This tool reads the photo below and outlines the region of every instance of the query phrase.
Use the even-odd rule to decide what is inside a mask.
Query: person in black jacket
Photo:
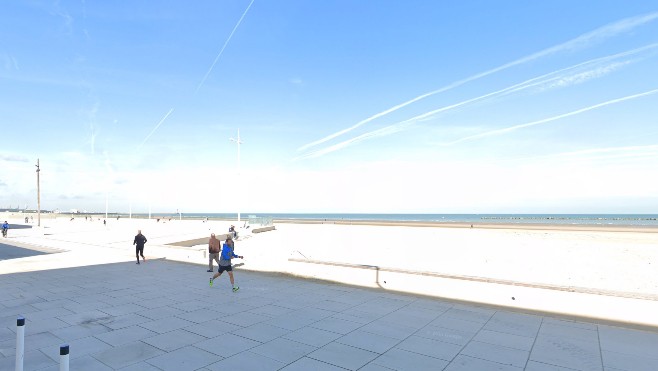
[[[138,234],[135,236],[134,240],[133,245],[136,245],[136,251],[137,263],[135,264],[140,264],[139,258],[140,254],[144,263],[146,259],[143,254],[144,246],[147,241],[146,237],[142,234],[141,230],[138,230]]]

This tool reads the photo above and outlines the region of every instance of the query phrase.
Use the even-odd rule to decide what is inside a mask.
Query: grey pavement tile
[[[69,324],[56,318],[49,318],[36,321],[31,321],[29,324],[29,329],[31,333],[49,332],[70,326]]]
[[[210,311],[222,313],[227,314],[235,314],[243,312],[247,312],[255,309],[252,306],[234,301],[235,302],[224,302],[208,307]],[[233,295],[233,293],[230,294]]]
[[[57,318],[71,325],[90,324],[103,324],[113,316],[108,315],[108,314],[98,310],[89,311],[67,315],[61,316]]]
[[[541,323],[541,317],[534,316],[515,313],[511,313],[497,312],[486,324],[482,329],[493,331],[529,337],[535,337],[540,329]]]
[[[271,317],[275,317],[283,315],[289,313],[293,311],[292,309],[279,306],[275,305],[267,305],[265,306],[257,307],[248,311],[250,313],[266,315]]]
[[[579,369],[585,371],[602,369],[600,348],[597,344],[575,339],[562,338],[550,335],[540,335],[537,338],[530,355],[530,360],[563,367]]]
[[[448,317],[441,316],[434,320],[428,325],[446,328],[468,332],[475,334],[483,328],[484,323]]]
[[[390,338],[382,335],[377,335],[360,330],[356,330],[335,340],[336,342],[358,348],[381,354],[384,353],[399,343],[401,343],[399,339]]]
[[[601,349],[614,352],[645,357],[656,358],[656,349],[658,349],[658,333],[610,326],[599,326],[599,332]]]
[[[206,337],[199,335],[180,329],[166,333],[143,339],[141,341],[167,352],[200,342],[207,339]]]
[[[72,312],[72,313],[79,314],[93,311],[97,310],[101,308],[105,308],[108,304],[101,302],[89,302],[91,303],[77,304],[71,303],[65,304],[64,308]]]
[[[653,371],[658,370],[658,353],[654,353],[654,357],[650,357],[635,355],[630,355],[603,350],[602,352],[603,364],[606,370],[611,369],[630,371]]]
[[[381,322],[396,323],[402,321],[406,327],[414,330],[418,330],[428,325],[433,319],[420,316],[407,316],[406,311],[402,309],[397,311],[381,317],[377,321]]]
[[[36,321],[45,320],[57,317],[66,315],[73,314],[73,312],[64,308],[52,308],[46,309],[24,314],[24,317],[30,321]]]
[[[149,364],[144,361],[145,362],[142,362],[136,363],[126,367],[120,369],[120,371],[161,371],[161,369]]]
[[[286,334],[281,337],[284,338],[295,341],[305,344],[317,347],[323,346],[341,337],[341,335],[337,333],[323,330],[311,327],[304,327],[300,329]]]
[[[412,334],[418,330],[415,328],[411,328],[407,326],[403,323],[397,322],[392,323],[388,321],[375,321],[361,327],[360,329],[367,332],[388,337],[402,340],[408,337]]]
[[[397,348],[393,348],[379,357],[372,361],[372,364],[379,365],[394,370],[404,371],[429,370],[443,370],[448,363],[448,361],[424,355],[403,350]],[[479,371],[484,371],[485,369]]]
[[[439,318],[450,318],[479,323],[483,324],[490,320],[490,318],[496,313],[492,310],[478,310],[475,308],[464,306],[457,306],[457,305],[445,311]]]
[[[529,361],[525,367],[524,371],[578,371],[578,369],[562,367],[554,365],[533,361]]]
[[[25,351],[39,349],[50,346],[57,347],[62,343],[62,339],[50,333],[46,332],[39,333],[28,335],[30,334],[26,331],[24,338],[24,347]],[[16,349],[16,338],[11,339],[0,342],[0,353],[6,356],[14,356]]]
[[[90,304],[99,304],[108,305],[105,300],[111,299],[110,298],[100,293],[96,294],[87,294],[76,296],[71,296],[69,299],[83,306]]]
[[[288,315],[276,317],[261,323],[276,327],[290,331],[294,331],[309,325],[318,320],[313,319],[303,318],[299,318],[292,314],[288,314]]]
[[[196,343],[194,346],[220,356],[223,357],[229,357],[241,352],[248,350],[261,344],[261,342],[228,333]]]
[[[233,334],[254,340],[261,342],[265,342],[269,341],[287,334],[292,331],[290,330],[279,327],[273,326],[266,323],[259,323],[254,325],[244,328],[232,331]]]
[[[242,312],[234,314],[221,317],[223,321],[243,327],[251,326],[252,325],[272,319],[272,317],[264,315],[247,312]]]
[[[377,301],[372,301],[355,306],[349,309],[354,311],[364,312],[372,315],[377,318],[381,317],[396,311],[401,308],[398,306],[388,306],[384,303]],[[343,311],[349,314],[349,310]]]
[[[203,300],[188,300],[190,301],[185,301],[170,305],[170,307],[181,310],[185,312],[195,311],[201,309],[209,308],[213,305]]]
[[[34,350],[32,351],[26,351],[24,354],[23,369],[27,371],[28,370],[40,370],[52,366],[58,365],[60,363],[54,361],[50,358],[38,350]],[[16,360],[14,356],[10,356],[12,357],[0,358],[0,370],[15,370],[15,366]],[[26,350],[28,349],[26,346]]]
[[[151,308],[142,310],[139,314],[140,315],[151,320],[156,320],[177,315],[185,312],[181,310],[167,306],[161,306],[163,307]]]
[[[146,360],[164,353],[164,352],[152,346],[139,341],[127,343],[117,347],[111,348],[105,351],[93,355],[93,357],[110,367],[114,369],[120,369]]]
[[[224,359],[210,365],[206,366],[206,370],[214,370],[218,371],[231,370],[256,371],[279,370],[286,364],[262,355],[246,351]]]
[[[134,296],[138,292],[136,291],[140,291],[139,288],[134,288],[130,287],[132,288],[128,288],[113,290],[109,290],[104,292],[104,294],[110,297],[117,298],[117,297]]]
[[[460,354],[490,361],[502,364],[523,368],[527,362],[529,357],[529,351],[515,349],[487,343],[472,341],[465,348],[461,350]]]
[[[111,329],[103,325],[99,324],[89,324],[85,325],[81,325],[64,327],[48,331],[64,341],[70,341],[90,336],[94,336],[100,334],[111,331]]]
[[[453,304],[442,301],[439,299],[421,298],[408,305],[411,309],[416,307],[419,308],[427,309],[431,310],[436,313],[443,313],[454,306]]]
[[[282,338],[278,338],[271,341],[255,347],[249,350],[250,352],[262,355],[286,364],[293,362],[316,350],[316,347]]]
[[[247,297],[242,297],[242,296],[238,299],[238,303],[246,305],[255,308],[266,306],[268,306],[274,302],[275,300],[274,299],[261,296],[253,295],[255,296]]]
[[[135,302],[145,308],[151,309],[163,307],[170,307],[179,301],[173,299],[169,297],[154,297],[156,298],[151,298],[147,300],[139,300]]]
[[[148,359],[146,362],[159,368],[165,371],[180,371],[195,370],[212,364],[222,359],[222,357],[192,346],[182,348]]]
[[[363,319],[366,323],[374,321],[380,318],[386,314],[372,313],[374,312],[365,311],[357,309],[359,307],[354,307],[349,309],[345,310],[338,314],[334,314],[333,316],[336,317],[340,315],[345,315]]]
[[[225,322],[219,319],[214,319],[208,321],[191,325],[183,328],[185,330],[196,334],[201,335],[207,338],[213,338],[219,335],[232,332],[243,327],[237,325]]]
[[[443,371],[515,371],[522,371],[523,367],[518,367],[496,363],[491,361],[471,357],[462,355],[458,355]]]
[[[361,349],[338,343],[333,342],[307,355],[307,357],[336,366],[346,368],[352,370],[357,370],[379,356],[379,354]]]
[[[150,320],[135,313],[112,317],[107,320],[103,322],[104,325],[113,330],[129,327],[134,327],[134,326],[149,322]]]
[[[59,352],[60,350],[60,346],[65,344],[69,345],[69,358],[72,359],[91,354],[97,353],[111,348],[111,346],[93,337],[86,337],[67,342],[62,342],[57,346],[49,346],[41,348],[41,352],[59,363],[60,356]]]
[[[333,317],[329,317],[320,320],[309,325],[311,327],[333,332],[341,334],[346,334],[351,332],[363,326],[362,324],[346,320]]]
[[[152,337],[158,334],[156,332],[137,326],[124,328],[94,335],[94,337],[114,347],[151,337]]]
[[[164,333],[185,327],[186,327],[191,325],[195,323],[176,317],[172,316],[173,317],[168,317],[157,320],[140,323],[139,326],[158,333]]]
[[[417,336],[440,341],[459,345],[464,346],[474,337],[472,332],[463,331],[436,326],[428,325],[418,330],[418,331],[413,334]]]
[[[37,309],[29,304],[42,303],[48,301],[38,297],[30,296],[31,297],[26,297],[15,299],[7,300],[3,300],[2,303],[5,307],[6,310],[10,310],[18,308],[25,308],[32,312]],[[22,311],[25,312],[25,310]]]
[[[434,340],[415,336],[411,336],[399,343],[395,348],[396,348],[424,355],[442,359],[449,361],[455,357],[459,353],[463,346],[458,345]]]
[[[391,371],[392,369],[374,363],[370,363],[358,370],[361,371]]]
[[[570,338],[581,340],[598,344],[599,340],[599,335],[597,329],[592,330],[579,327],[567,326],[555,323],[543,323],[539,331],[539,336],[546,335],[552,335],[557,337]]]
[[[428,323],[442,315],[446,313],[443,311],[425,308],[412,306],[413,304],[410,305],[405,307],[396,312],[402,315],[406,318],[416,318],[419,322],[423,322]]]
[[[377,294],[373,291],[360,289],[355,287],[351,287],[349,291],[346,291],[339,295],[332,297],[330,300],[344,303],[351,304],[355,306],[365,303],[376,298],[377,298]]]
[[[80,357],[73,358],[70,354],[69,363],[69,370],[82,370],[105,371],[111,371],[114,370],[96,359],[89,355],[85,355]],[[38,371],[60,371],[59,358],[56,361],[58,365],[54,365]]]
[[[342,313],[337,313],[332,316],[332,318],[336,318],[345,320],[353,322],[359,323],[363,325],[370,323],[379,318],[380,317],[374,318],[370,318],[356,315],[356,317],[353,313],[352,311],[352,315],[344,312],[340,312]]]
[[[0,341],[2,341],[10,339],[15,339],[16,337],[16,333],[12,331],[8,328],[6,327],[0,327]]]
[[[566,326],[574,327],[592,330],[598,330],[598,325],[594,323],[591,323],[579,321],[557,318],[548,316],[544,316],[542,320],[543,323],[547,323]]]
[[[69,299],[63,298],[58,298],[58,299],[37,303],[32,304],[32,306],[40,310],[42,310],[54,308],[66,308],[67,305],[75,305],[79,304]]]
[[[99,308],[99,310],[113,316],[117,317],[123,315],[135,313],[145,311],[145,308],[136,304],[132,303],[127,303],[129,304],[124,304],[102,308]]]
[[[224,317],[222,312],[215,311],[213,307],[204,308],[192,311],[178,313],[174,316],[195,323],[200,323],[205,322],[211,319],[219,316]]]
[[[333,300],[323,300],[318,302],[311,305],[312,307],[336,312],[341,312],[347,309],[354,307],[355,305],[351,303],[347,303]]]
[[[295,311],[289,314],[290,316],[302,319],[306,319],[314,321],[314,322],[334,315],[335,312],[318,308],[310,307],[306,307],[308,308],[303,308]]]
[[[339,367],[320,361],[306,357],[304,357],[280,369],[283,371],[344,371],[346,368]],[[365,368],[361,368],[360,370],[365,370]]]
[[[108,305],[105,307],[110,307],[121,306],[131,304],[135,304],[135,302],[139,302],[139,299],[133,296],[111,297],[104,295],[105,297],[100,300]]]
[[[493,331],[487,330],[482,330],[473,337],[473,340],[520,350],[530,351],[535,341],[535,337],[529,337]]]

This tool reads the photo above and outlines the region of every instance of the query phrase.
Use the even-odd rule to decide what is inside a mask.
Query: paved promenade
[[[66,260],[83,259],[82,255],[50,250],[44,254],[2,261],[0,265],[0,370],[14,370],[16,339],[16,319],[20,314],[26,318],[25,339],[25,370],[59,370],[59,345],[70,344],[70,370],[372,370],[581,370],[658,370],[658,332],[542,314],[518,312],[485,306],[303,279],[277,274],[235,270],[239,291],[233,294],[227,276],[223,275],[209,288],[207,266],[157,258],[137,266],[128,253],[112,254],[112,248],[98,248],[101,258],[85,257],[82,266],[66,266]],[[51,261],[60,261],[60,268]]]

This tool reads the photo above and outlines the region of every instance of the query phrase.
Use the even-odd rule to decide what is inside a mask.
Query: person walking
[[[7,237],[7,233],[9,228],[9,225],[7,221],[6,220],[2,226],[2,233],[3,237]]]
[[[140,264],[139,258],[140,254],[144,263],[146,260],[143,253],[144,249],[144,246],[147,241],[146,237],[142,234],[141,230],[138,230],[138,234],[135,236],[134,240],[133,245],[136,245],[136,253],[137,263],[135,264]]]
[[[218,270],[210,280],[209,284],[212,288],[214,279],[218,278],[224,271],[228,272],[231,284],[233,288],[233,292],[236,292],[240,289],[235,284],[231,263],[231,258],[238,258],[242,259],[245,257],[234,254],[234,244],[231,236],[229,235],[223,246],[221,253]]]
[[[208,248],[209,258],[208,268],[207,272],[213,272],[213,260],[215,260],[219,266],[220,241],[220,240],[216,238],[215,234],[211,232],[211,236],[209,240],[209,244]]]

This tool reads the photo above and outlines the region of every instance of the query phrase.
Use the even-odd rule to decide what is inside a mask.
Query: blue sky
[[[106,211],[137,212],[310,212],[433,213],[657,213],[658,207],[658,6],[655,1],[304,1],[300,0],[150,1],[110,2],[104,1],[4,1],[0,7],[0,80],[2,139],[0,146],[0,206],[36,207],[35,161],[40,160],[42,209]],[[237,145],[229,140],[239,131],[242,140],[239,170]]]

